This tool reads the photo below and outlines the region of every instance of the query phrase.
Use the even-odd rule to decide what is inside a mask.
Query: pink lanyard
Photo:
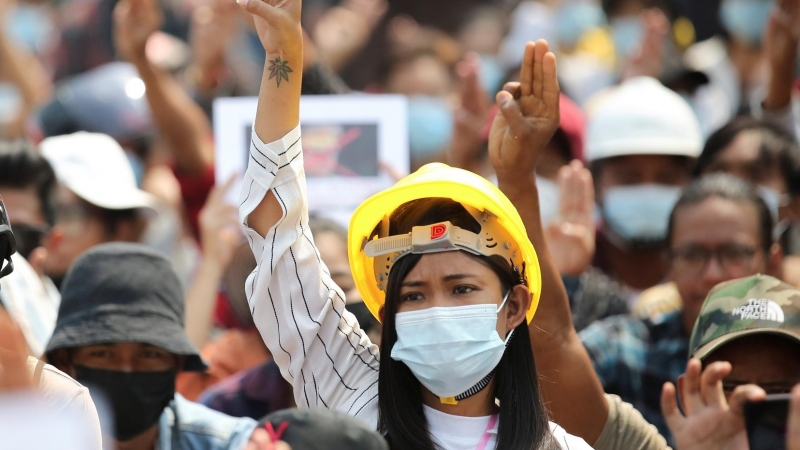
[[[498,418],[498,414],[493,414],[490,418],[489,422],[485,431],[475,450],[485,450],[486,446],[491,438],[491,430],[493,430],[497,422]]]

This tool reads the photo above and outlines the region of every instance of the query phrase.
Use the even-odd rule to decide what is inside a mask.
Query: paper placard
[[[369,196],[394,184],[396,176],[403,176],[409,172],[407,101],[404,96],[350,94],[352,95],[302,96],[300,110],[304,164],[307,178],[309,211],[346,223],[354,209]],[[252,123],[256,113],[257,97],[216,98],[213,108],[216,154],[215,158],[217,183],[223,183],[234,174],[243,175],[247,167]],[[233,204],[238,200],[240,185],[238,181],[226,196]]]

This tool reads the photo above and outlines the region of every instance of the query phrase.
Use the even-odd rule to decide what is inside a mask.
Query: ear
[[[783,257],[783,253],[780,244],[776,242],[777,243],[773,243],[767,256],[767,270],[768,274],[776,277],[781,278],[782,273]]]
[[[527,312],[530,306],[532,299],[531,294],[527,286],[521,284],[513,287],[509,295],[505,306],[506,318],[509,330],[516,328],[518,326],[525,321]]]
[[[39,277],[44,277],[45,263],[48,257],[48,250],[44,247],[38,247],[32,250],[28,258],[29,263]]]
[[[59,247],[65,239],[65,235],[64,231],[60,225],[54,225],[45,239],[45,247],[49,252]]]
[[[385,311],[385,306],[381,306],[378,312],[379,320],[381,324],[384,323]]]

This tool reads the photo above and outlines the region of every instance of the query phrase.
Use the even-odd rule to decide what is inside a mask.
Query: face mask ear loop
[[[496,313],[498,313],[502,310],[508,299],[511,292],[511,288],[506,294],[504,297],[503,301],[501,303],[498,307],[496,311]]]

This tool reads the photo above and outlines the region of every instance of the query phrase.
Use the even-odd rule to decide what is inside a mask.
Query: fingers
[[[561,167],[558,174],[558,181],[561,198],[560,205],[560,215],[563,220],[570,223],[579,224],[585,227],[592,227],[593,223],[594,193],[594,188],[591,173],[586,169],[581,161],[577,160],[573,160],[569,165]]]
[[[722,380],[730,374],[732,367],[730,363],[726,362],[715,362],[706,367],[701,376],[701,397],[705,406],[714,406],[723,409],[727,407],[727,401],[724,394],[722,384]]]
[[[272,24],[277,23],[275,22],[281,18],[279,14],[274,7],[261,0],[237,0],[244,10]]]
[[[788,422],[787,429],[788,427],[787,438],[787,450],[800,450],[800,385],[793,387],[790,403]]]
[[[676,388],[672,383],[668,382],[663,385],[660,404],[663,416],[671,432],[674,434],[682,428],[686,419],[680,412],[678,408],[676,396]]]
[[[480,61],[478,56],[475,52],[471,52],[466,55],[465,59],[457,65],[456,72],[460,82],[460,91],[462,107],[476,114],[484,113],[487,105],[486,95],[481,86],[479,78],[480,68]]]
[[[681,386],[682,402],[686,416],[691,416],[696,412],[701,410],[704,405],[701,394],[701,362],[697,359],[693,358],[688,362],[685,375]]]
[[[559,104],[560,88],[557,75],[557,63],[555,55],[550,51],[543,56],[542,73],[542,91],[541,98],[550,111],[554,111],[558,114]]]
[[[525,119],[520,109],[519,104],[515,100],[512,94],[506,91],[500,91],[496,97],[496,101],[502,115],[508,124],[511,132],[514,137],[518,137],[525,124]]]
[[[761,388],[755,385],[744,385],[736,387],[728,401],[729,408],[732,412],[738,415],[743,419],[744,417],[744,404],[747,402],[754,402],[763,401],[766,396],[766,392]]]
[[[514,98],[519,98],[521,95],[521,83],[519,82],[507,82],[503,87],[503,91],[505,91],[511,93]]]
[[[542,98],[542,95],[544,87],[544,65],[545,55],[549,52],[549,47],[546,41],[541,39],[536,42],[534,50],[532,93],[535,98]]]
[[[520,92],[522,96],[528,96],[533,93],[532,86],[534,75],[534,63],[536,48],[536,44],[532,42],[528,42],[525,47],[520,75]]]

